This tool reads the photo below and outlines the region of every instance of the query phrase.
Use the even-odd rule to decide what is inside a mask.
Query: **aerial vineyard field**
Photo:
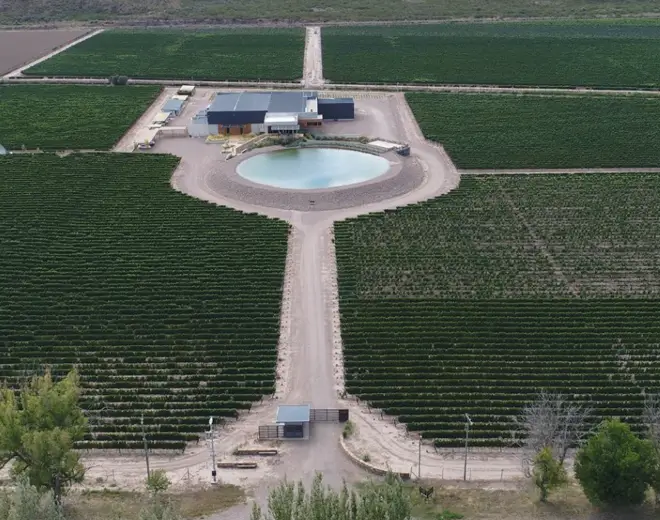
[[[568,23],[494,23],[425,25],[393,27],[347,27],[323,29],[323,54],[324,76],[333,82],[483,84],[531,86],[657,87],[660,82],[660,64],[655,58],[660,51],[660,23],[647,24],[588,22]]]
[[[429,139],[441,143],[459,168],[468,169],[526,168],[649,167],[660,167],[660,145],[655,137],[660,131],[660,97],[614,96],[569,96],[501,95],[439,93],[407,93],[406,98],[425,136]]]
[[[347,390],[445,446],[459,445],[464,434],[463,413],[469,413],[474,421],[474,442],[483,445],[505,445],[513,428],[511,418],[541,389],[558,391],[594,407],[598,418],[618,416],[638,425],[645,391],[660,391],[660,262],[660,175],[648,174],[592,174],[588,175],[514,176],[464,176],[457,191],[431,201],[385,213],[368,215],[335,224],[342,328]]]
[[[224,29],[220,31],[169,30],[107,31],[81,43],[27,70],[25,74],[56,76],[106,77],[115,74],[138,78],[210,80],[292,80],[302,77],[304,42],[304,29]]]
[[[87,149],[106,150],[112,147],[157,97],[162,87],[156,86],[115,87],[105,86],[55,85],[11,85],[0,87],[0,143],[8,149],[19,150],[23,145],[28,149],[56,150],[69,149]]]
[[[288,231],[286,223],[201,202],[171,190],[168,179],[179,158],[164,155],[86,154],[61,157],[49,154],[0,158],[0,343],[0,377],[14,383],[49,364],[58,375],[77,365],[82,377],[84,406],[89,412],[94,434],[84,443],[84,447],[133,448],[141,445],[140,418],[143,413],[152,448],[179,448],[206,428],[209,416],[231,417],[274,390],[280,307]]]

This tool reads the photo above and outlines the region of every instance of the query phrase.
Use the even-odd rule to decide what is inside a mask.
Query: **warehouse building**
[[[318,99],[318,113],[327,121],[331,120],[335,121],[342,120],[354,120],[354,102],[352,98],[328,98],[326,99]]]
[[[354,118],[354,102],[350,97],[337,100],[319,99],[317,93],[308,91],[288,92],[270,92],[218,93],[211,104],[193,118],[189,127],[189,135],[194,136],[223,135],[239,135],[269,133],[295,133],[306,128],[321,125],[325,118],[320,107],[333,120]]]

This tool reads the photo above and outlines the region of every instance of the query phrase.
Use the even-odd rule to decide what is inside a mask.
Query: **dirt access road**
[[[304,88],[318,88],[324,84],[322,60],[322,47],[321,28],[317,26],[306,27],[305,49],[304,53],[303,78],[303,84]]]
[[[442,148],[425,142],[402,94],[384,94],[356,100],[357,111],[362,113],[359,133],[409,142],[426,173],[426,180],[417,190],[386,201],[348,209],[304,212],[255,206],[246,201],[231,200],[211,189],[208,180],[211,162],[218,159],[211,156],[204,158],[194,149],[188,154],[184,148],[193,144],[188,140],[162,140],[157,145],[155,151],[175,153],[182,156],[182,163],[172,179],[174,188],[192,196],[248,212],[255,212],[289,221],[292,226],[284,292],[277,399],[270,406],[268,413],[273,414],[277,404],[306,402],[316,407],[335,407],[341,405],[339,395],[343,389],[343,373],[339,330],[335,258],[332,241],[332,225],[336,221],[366,213],[410,204],[443,194],[457,186],[460,177]],[[323,471],[326,481],[335,485],[345,479],[349,482],[367,476],[349,461],[338,445],[339,429],[336,425],[318,425],[309,443],[289,443],[278,467],[273,468],[273,476],[310,481],[316,471]],[[211,517],[215,520],[246,517],[249,506],[243,506]],[[255,499],[264,506],[269,486],[277,480],[267,479],[255,491]],[[212,156],[212,145],[207,145]]]

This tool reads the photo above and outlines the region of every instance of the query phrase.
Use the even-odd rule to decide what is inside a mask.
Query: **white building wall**
[[[198,125],[194,122],[188,125],[188,132],[191,137],[207,137],[209,134],[209,125],[205,123],[198,123]],[[217,130],[217,125],[216,128]]]

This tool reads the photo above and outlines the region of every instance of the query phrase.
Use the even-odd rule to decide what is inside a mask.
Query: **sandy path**
[[[418,188],[406,194],[379,202],[346,209],[304,212],[256,206],[248,202],[232,199],[212,188],[209,179],[216,156],[212,153],[200,154],[198,148],[178,148],[192,141],[180,139],[163,139],[156,147],[155,152],[177,151],[183,160],[171,180],[175,189],[207,201],[286,220],[292,225],[284,284],[276,398],[255,406],[252,412],[217,433],[216,448],[219,460],[228,456],[236,446],[254,442],[257,425],[272,423],[277,403],[309,403],[317,407],[348,406],[359,432],[352,441],[354,451],[368,453],[377,461],[376,454],[392,467],[410,470],[412,459],[416,460],[416,446],[386,419],[377,418],[352,402],[344,403],[338,398],[343,389],[343,373],[335,259],[332,241],[332,226],[335,221],[363,214],[418,202],[447,192],[458,185],[459,174],[441,146],[425,142],[402,93],[361,101],[366,112],[360,123],[360,132],[407,141],[425,173],[425,180]],[[284,476],[309,482],[316,471],[322,471],[329,484],[338,485],[345,479],[351,483],[367,475],[348,459],[339,446],[340,425],[320,424],[314,426],[312,438],[309,442],[280,443],[281,456],[267,462],[260,461],[260,468],[253,472],[218,471],[221,481],[241,484],[253,492],[256,500],[265,506],[268,489]],[[203,442],[177,457],[152,456],[151,467],[165,469],[172,480],[182,486],[210,480],[210,454]],[[134,456],[128,457],[86,457],[86,463],[91,466],[88,482],[111,478],[122,487],[139,486],[145,474],[143,458]],[[517,461],[510,459],[475,463],[470,469],[472,478],[485,478],[487,472],[501,478],[501,469],[508,468],[506,478],[511,478]],[[423,469],[424,476],[441,478],[459,463],[439,458],[432,461],[430,453]],[[248,504],[211,517],[215,520],[244,517],[248,512]]]
[[[115,152],[132,152],[135,148],[135,140],[139,132],[148,128],[151,123],[158,114],[168,98],[176,93],[176,89],[170,88],[165,88],[156,99],[137,121],[133,124],[111,150]]]
[[[306,88],[317,88],[324,84],[322,61],[322,49],[321,28],[317,26],[308,26],[306,32],[304,58],[303,85]]]
[[[381,84],[377,85],[359,84],[328,84],[322,77],[322,65],[319,61],[320,70],[317,74],[321,81],[318,85],[325,89],[340,92],[340,95],[349,95],[350,91],[366,94],[378,93],[421,92],[487,93],[494,94],[526,94],[549,95],[587,95],[628,96],[632,95],[649,96],[660,96],[660,89],[596,89],[581,87],[503,87],[488,85],[427,85],[405,84]],[[260,90],[269,89],[295,89],[300,88],[301,82],[273,81],[195,81],[185,80],[188,83],[203,87],[224,88],[239,88],[243,90],[256,89]],[[64,78],[51,78],[18,76],[4,79],[9,83],[72,84],[106,84],[108,79],[102,78],[72,77]],[[179,79],[130,79],[128,84],[159,85],[173,86],[181,85],[184,80]],[[319,47],[319,58],[321,51]]]
[[[23,71],[24,71],[66,50],[84,41],[97,35],[104,31],[104,29],[98,29],[75,40],[53,51],[48,54],[37,59],[10,72],[3,77],[6,78],[10,78],[22,75]]]

